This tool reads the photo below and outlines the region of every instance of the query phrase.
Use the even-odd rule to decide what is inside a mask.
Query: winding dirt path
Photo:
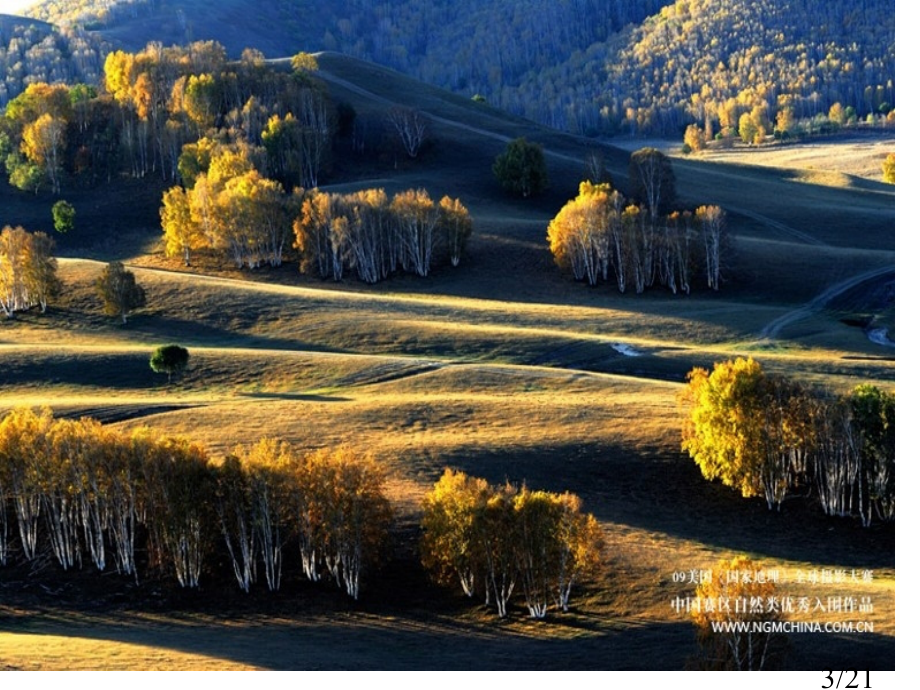
[[[797,321],[807,317],[823,308],[833,299],[847,291],[863,283],[890,273],[894,274],[895,266],[891,265],[859,274],[829,287],[807,303],[773,320],[763,328],[760,334],[760,339],[775,339],[784,328]]]

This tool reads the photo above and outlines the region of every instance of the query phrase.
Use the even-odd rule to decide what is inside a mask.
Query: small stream
[[[872,329],[867,329],[866,332],[867,338],[872,342],[879,345],[894,348],[896,343],[889,338],[887,328],[874,328]]]

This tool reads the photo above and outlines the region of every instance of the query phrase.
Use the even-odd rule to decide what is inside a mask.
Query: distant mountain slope
[[[60,25],[82,25],[125,49],[138,50],[154,39],[167,45],[195,40],[218,40],[232,57],[247,47],[257,48],[270,58],[288,56],[300,51],[334,50],[397,69],[433,84],[471,95],[479,93],[498,106],[522,112],[516,90],[522,83],[570,59],[593,44],[601,43],[630,23],[640,22],[666,5],[668,0],[535,0],[525,3],[515,0],[389,0],[283,0],[267,3],[250,0],[80,0],[45,0],[29,10],[29,15]]]
[[[612,126],[656,132],[676,131],[690,120],[703,122],[705,117],[735,126],[739,114],[762,104],[771,118],[785,104],[793,107],[797,117],[811,117],[826,112],[835,101],[854,108],[860,117],[876,111],[886,103],[894,107],[894,57],[895,0],[684,0],[669,7],[631,32],[627,41],[611,45],[607,55],[607,77],[597,103]]]
[[[102,73],[103,56],[105,48],[99,38],[76,28],[59,30],[47,22],[16,16],[0,15],[0,109],[4,108],[7,102],[23,91],[28,83],[33,81],[79,83],[97,83]]]
[[[894,0],[684,0],[671,4],[663,0],[469,0],[461,4],[453,0],[285,0],[269,3],[245,0],[45,0],[30,10],[29,15],[63,25],[80,25],[125,48],[137,50],[153,39],[168,44],[210,39],[221,42],[232,57],[251,46],[274,58],[302,51],[335,50],[397,69],[433,84],[467,95],[481,94],[494,105],[560,129],[588,133],[624,131],[675,134],[692,121],[711,120],[719,128],[720,107],[728,124],[736,124],[740,114],[760,105],[771,120],[782,105],[791,104],[799,117],[825,112],[836,101],[853,106],[860,116],[894,102]]]

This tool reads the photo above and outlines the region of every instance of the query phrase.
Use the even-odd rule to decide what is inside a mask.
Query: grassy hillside
[[[873,571],[873,583],[859,586],[787,584],[789,596],[872,596],[874,635],[792,635],[792,668],[894,668],[894,528],[824,518],[805,498],[790,500],[779,514],[708,481],[681,452],[677,391],[688,368],[751,353],[769,369],[842,391],[867,381],[894,388],[894,350],[871,343],[854,319],[893,321],[894,307],[883,288],[894,280],[894,188],[859,178],[835,177],[833,187],[804,179],[801,171],[675,159],[679,195],[686,207],[715,202],[728,209],[736,243],[730,280],[718,294],[700,292],[680,297],[656,290],[637,296],[575,283],[553,264],[546,242],[547,222],[576,191],[592,143],[549,130],[372,65],[331,53],[319,55],[320,71],[335,99],[346,100],[364,117],[399,103],[419,107],[432,121],[432,145],[415,161],[341,159],[330,190],[382,185],[390,191],[423,185],[434,195],[451,194],[467,204],[476,226],[467,260],[426,280],[403,276],[377,286],[309,280],[289,264],[276,271],[237,271],[220,258],[198,259],[190,270],[162,256],[157,208],[159,184],[151,179],[65,193],[77,210],[78,228],[59,240],[65,295],[44,315],[30,312],[0,324],[1,406],[50,404],[58,415],[92,414],[123,429],[143,425],[200,439],[215,456],[265,435],[278,436],[304,450],[345,441],[376,453],[388,468],[388,492],[399,510],[392,558],[357,605],[302,580],[287,555],[282,591],[244,596],[220,573],[207,573],[202,593],[183,593],[166,577],[135,584],[88,571],[61,576],[50,557],[33,572],[26,565],[0,571],[0,667],[46,668],[128,668],[682,668],[695,651],[694,627],[669,604],[692,589],[673,582],[674,572],[712,566],[718,559],[742,552],[788,574],[834,569]],[[483,608],[429,582],[417,563],[419,500],[447,465],[496,481],[578,493],[603,525],[606,549],[603,575],[575,593],[576,611],[534,624],[520,609],[500,623]],[[491,162],[509,140],[523,135],[546,146],[552,189],[539,199],[519,200],[503,195],[491,175]],[[123,326],[102,314],[91,287],[104,259],[127,261],[148,293],[148,305]],[[50,196],[26,194],[1,185],[0,223],[50,230]],[[147,363],[155,345],[178,341],[191,350],[190,370],[170,386]],[[613,148],[604,151],[615,185],[624,186],[628,154]]]

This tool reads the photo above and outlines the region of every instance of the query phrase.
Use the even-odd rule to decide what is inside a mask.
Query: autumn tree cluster
[[[0,234],[0,308],[7,318],[13,318],[16,312],[39,306],[42,312],[46,310],[49,300],[59,294],[62,286],[57,274],[57,261],[53,256],[54,240],[42,232],[31,233],[20,227],[5,226]]]
[[[311,580],[331,579],[356,599],[368,570],[382,552],[392,511],[382,489],[383,475],[377,463],[344,447],[300,457],[279,441],[264,440],[248,448],[240,447],[221,463],[210,460],[200,446],[180,438],[159,437],[144,429],[129,434],[113,431],[90,419],[55,419],[48,410],[15,409],[0,420],[0,565],[10,564],[17,555],[25,562],[35,561],[49,547],[63,570],[83,567],[84,560],[101,572],[113,566],[118,573],[140,579],[139,553],[150,574],[173,572],[181,587],[198,588],[205,564],[227,562],[216,555],[224,548],[239,586],[247,592],[263,572],[268,590],[280,588],[282,553],[290,544],[298,544],[303,570]]]
[[[586,181],[580,184],[578,196],[563,207],[548,226],[548,241],[557,265],[571,271],[576,280],[586,280],[592,287],[601,281],[614,280],[620,293],[631,289],[640,294],[648,287],[662,285],[674,292],[688,293],[696,276],[701,274],[710,289],[718,290],[722,281],[724,256],[728,242],[726,213],[718,206],[701,206],[694,212],[675,212],[662,216],[643,205],[628,204],[625,196],[606,183],[594,184]],[[652,196],[653,202],[659,204],[659,196]]]
[[[292,225],[295,215],[297,192],[289,195],[279,182],[261,173],[258,166],[265,161],[265,150],[243,142],[220,144],[207,137],[184,147],[179,163],[179,171],[187,185],[173,187],[164,192],[160,214],[167,256],[181,256],[188,266],[193,250],[210,249],[229,257],[237,268],[248,266],[251,270],[265,264],[275,267],[280,265],[292,241]]]
[[[392,516],[391,506],[383,491],[383,471],[370,456],[362,456],[345,447],[318,452],[299,458],[289,446],[276,440],[264,439],[250,448],[239,447],[215,470],[216,484],[215,505],[221,532],[240,588],[247,592],[256,579],[260,563],[269,591],[280,589],[283,546],[288,543],[297,543],[303,572],[312,581],[331,579],[354,599],[358,599],[362,577],[379,558],[385,545]]]
[[[567,612],[573,585],[589,576],[600,564],[603,537],[593,515],[582,513],[580,498],[569,493],[557,494],[520,487],[490,485],[486,480],[448,469],[423,500],[421,553],[423,564],[437,581],[450,585],[459,584],[466,596],[483,596],[487,606],[494,604],[500,617],[506,617],[513,593],[521,591],[530,616],[538,618],[545,616],[551,604]]]
[[[321,277],[341,280],[345,272],[353,270],[359,279],[374,284],[399,270],[425,277],[433,267],[449,260],[454,267],[459,264],[472,230],[472,221],[467,210],[458,200],[445,196],[436,204],[424,189],[407,190],[389,198],[383,189],[369,189],[350,194],[326,193],[315,190],[304,198],[299,215],[293,225],[294,247],[301,255],[301,270],[313,272]]]
[[[697,627],[697,639],[699,646],[699,657],[693,666],[700,670],[723,671],[762,671],[782,669],[789,649],[789,641],[783,634],[774,632],[771,625],[756,627],[758,623],[777,623],[785,618],[775,582],[766,577],[766,568],[744,555],[728,560],[722,560],[711,572],[711,577],[697,585],[695,593],[699,606],[692,608],[692,618]]]
[[[72,85],[35,81],[10,101],[0,122],[0,150],[12,183],[23,189],[37,190],[44,185],[57,193],[65,176],[90,182],[126,172],[138,178],[155,172],[165,180],[179,180],[181,158],[187,147],[205,136],[221,143],[259,147],[265,158],[259,170],[287,186],[314,187],[330,163],[331,142],[336,128],[335,110],[322,85],[309,74],[316,65],[304,54],[294,57],[290,73],[269,66],[259,51],[245,50],[239,61],[230,63],[222,46],[214,42],[199,42],[183,47],[152,44],[136,54],[117,50],[107,54],[99,83]]]
[[[699,126],[708,142],[720,133],[736,135],[750,143],[772,131],[775,123],[780,131],[787,131],[792,120],[806,121],[824,114],[828,124],[843,123],[845,110],[850,107],[854,118],[874,120],[894,107],[894,4],[889,0],[845,4],[817,4],[802,0],[779,2],[772,0],[683,0],[662,8],[660,13],[615,40],[609,40],[604,61],[606,83],[593,91],[602,94],[594,103],[611,128],[634,132],[678,134],[691,122]]]
[[[895,510],[895,395],[870,385],[860,385],[844,396],[828,397],[787,378],[765,372],[755,360],[739,358],[715,364],[711,372],[697,367],[688,374],[688,384],[680,396],[685,409],[682,447],[696,461],[706,479],[718,480],[748,496],[763,496],[769,508],[779,510],[787,495],[807,495],[816,499],[826,514],[836,516],[857,516],[866,527],[874,520],[894,520]]]

